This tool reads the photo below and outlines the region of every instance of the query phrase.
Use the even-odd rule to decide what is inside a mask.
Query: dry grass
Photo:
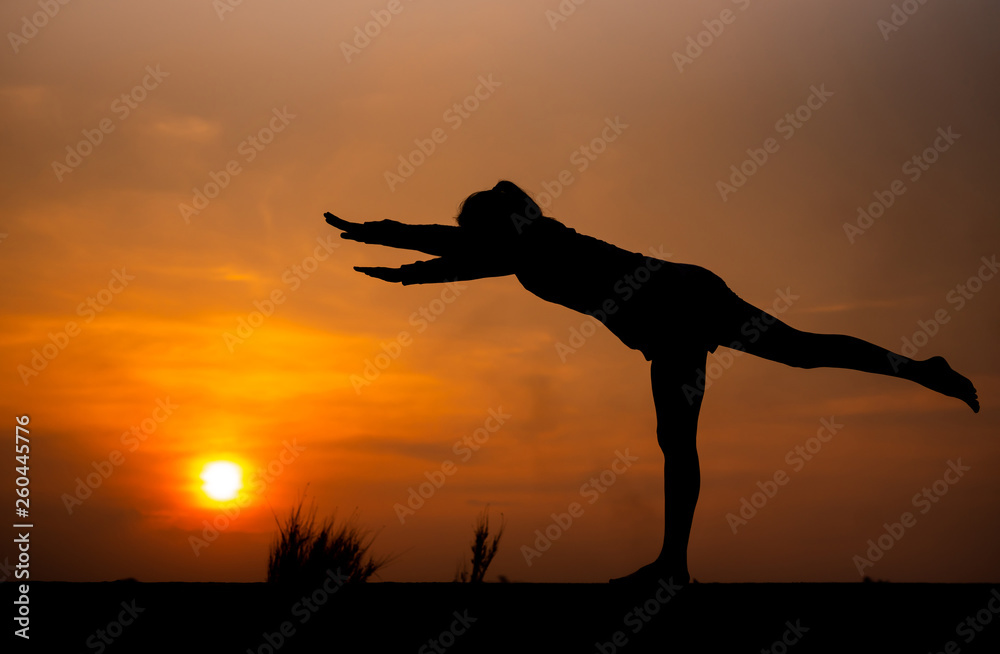
[[[284,585],[296,585],[320,582],[331,572],[347,577],[349,583],[364,582],[390,561],[391,557],[374,557],[370,552],[375,535],[357,525],[355,516],[346,522],[337,525],[334,515],[317,523],[315,505],[304,511],[304,498],[292,509],[284,524],[275,516],[279,532],[269,551],[267,582]]]
[[[500,527],[495,536],[490,541],[489,532],[489,506],[486,506],[478,518],[474,528],[474,539],[471,546],[472,556],[472,568],[471,573],[464,562],[456,575],[455,580],[470,583],[481,583],[484,579],[487,569],[495,556],[505,527],[502,514]]]

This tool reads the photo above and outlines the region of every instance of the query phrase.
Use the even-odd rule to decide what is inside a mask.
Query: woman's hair
[[[501,181],[492,189],[471,194],[462,202],[457,219],[458,226],[496,238],[509,238],[521,234],[525,227],[535,221],[543,218],[541,209],[526,192],[510,181]]]

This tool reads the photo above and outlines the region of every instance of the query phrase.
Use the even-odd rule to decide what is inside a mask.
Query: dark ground
[[[603,584],[520,584],[378,583],[338,587],[330,580],[330,594],[319,583],[284,595],[263,584],[113,582],[109,583],[32,582],[30,589],[30,648],[18,637],[12,651],[67,652],[225,652],[267,654],[274,652],[606,652],[817,652],[912,652],[917,653],[1000,652],[1000,592],[997,585],[890,584],[886,583],[822,584],[696,584],[671,593],[652,587],[625,593]],[[15,584],[5,583],[8,613],[17,596]],[[314,594],[311,605],[302,601]]]

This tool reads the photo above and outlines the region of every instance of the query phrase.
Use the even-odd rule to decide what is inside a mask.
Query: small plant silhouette
[[[489,534],[489,508],[488,504],[478,518],[474,528],[474,539],[471,546],[472,556],[472,567],[471,574],[464,562],[456,575],[456,580],[468,583],[481,583],[484,579],[487,569],[495,556],[506,524],[501,513],[501,525],[495,536],[490,541]]]
[[[304,512],[304,496],[283,523],[275,516],[278,527],[278,533],[269,550],[267,582],[282,585],[297,585],[321,581],[329,574],[336,574],[346,578],[346,583],[364,582],[390,561],[391,557],[375,557],[368,553],[376,536],[356,525],[356,513],[348,521],[337,525],[335,514],[317,523],[315,502]]]

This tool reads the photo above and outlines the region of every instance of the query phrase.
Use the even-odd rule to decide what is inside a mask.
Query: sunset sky
[[[350,517],[377,534],[374,552],[396,556],[380,577],[390,581],[449,581],[467,554],[474,520],[486,504],[507,526],[489,580],[602,582],[654,559],[662,538],[662,457],[657,447],[648,362],[602,328],[591,336],[587,317],[529,295],[511,276],[450,286],[394,286],[355,273],[352,265],[400,265],[427,256],[344,241],[323,220],[324,210],[349,219],[451,224],[464,196],[510,178],[568,226],[627,249],[706,266],[749,302],[773,311],[778,297],[792,296],[780,318],[799,329],[855,335],[920,359],[940,354],[978,386],[982,412],[900,380],[841,370],[798,370],[718,349],[698,431],[703,481],[690,547],[691,575],[701,581],[859,581],[856,559],[907,511],[917,520],[864,574],[893,581],[975,582],[1000,580],[1000,346],[1000,278],[989,264],[1000,254],[1000,203],[995,192],[1000,148],[1000,5],[984,1],[906,3],[910,16],[887,0],[586,2],[244,0],[52,2],[9,0],[0,9],[7,44],[0,81],[2,149],[0,400],[12,442],[16,415],[29,419],[33,580],[262,581],[276,521],[307,488],[322,513]],[[204,531],[228,506],[201,491],[201,466],[219,459],[244,466],[244,504],[216,535]],[[584,511],[530,566],[522,552],[575,501]],[[789,478],[735,534],[728,517],[780,470]],[[403,523],[398,509],[424,481],[445,480]],[[598,493],[591,484],[626,451],[636,460]],[[827,422],[841,425],[807,461],[797,455]],[[8,459],[3,489],[14,503],[14,467]],[[16,551],[8,539],[0,560],[13,562]]]

